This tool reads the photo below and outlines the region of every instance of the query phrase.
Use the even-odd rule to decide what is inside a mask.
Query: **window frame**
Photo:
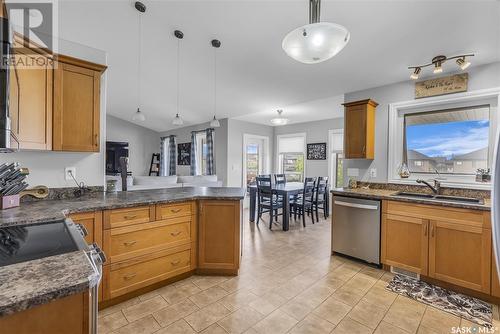
[[[282,161],[281,154],[293,154],[300,153],[303,155],[304,165],[302,177],[302,180],[304,180],[306,176],[306,153],[307,141],[306,132],[301,132],[303,133],[299,133],[281,134],[276,136],[276,167],[277,173],[282,173],[286,174],[282,169]],[[294,137],[302,137],[304,142],[304,146],[302,147],[302,151],[284,152],[280,152],[279,149],[280,140],[284,138],[292,138]]]
[[[498,109],[500,104],[500,87],[462,93],[432,97],[389,104],[388,171],[388,182],[392,183],[409,184],[415,184],[415,179],[422,178],[427,179],[439,176],[426,173],[412,173],[409,179],[404,179],[400,178],[397,172],[403,159],[403,153],[404,115],[407,113],[417,113],[458,108],[477,105],[486,104],[490,105],[489,154],[489,161],[493,161],[493,154],[496,137],[496,132],[499,127]],[[445,179],[440,181],[444,186],[477,189],[491,189],[491,183],[476,182],[474,175],[456,175],[446,174]]]
[[[207,144],[206,143],[206,132],[197,132],[196,135],[196,144],[197,142],[195,154],[196,154],[196,162],[197,162],[196,166],[197,170],[196,171],[196,175],[206,175],[206,156],[204,156],[203,151],[203,143]],[[205,163],[203,163],[203,160],[205,160]]]

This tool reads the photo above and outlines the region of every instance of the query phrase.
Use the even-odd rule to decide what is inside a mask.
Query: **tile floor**
[[[305,230],[299,222],[291,222],[291,231],[283,232],[280,225],[275,225],[271,232],[265,220],[257,228],[245,218],[243,253],[240,275],[235,277],[194,276],[105,309],[99,312],[99,334],[154,333],[160,334],[175,333],[267,333],[272,334],[289,333],[334,334],[347,333],[352,334],[377,333],[381,334],[414,333],[454,333],[459,333],[457,327],[476,327],[470,333],[478,333],[477,326],[468,321],[385,290],[388,281],[392,278],[392,274],[338,257],[330,257],[330,220],[324,220],[312,226],[308,220]],[[495,317],[498,320],[498,308],[494,307]],[[495,321],[494,326],[500,327],[500,322]],[[500,332],[498,329],[487,333]]]

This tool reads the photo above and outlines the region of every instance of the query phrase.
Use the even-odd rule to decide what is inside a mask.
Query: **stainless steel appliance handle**
[[[334,200],[334,204],[336,205],[348,207],[364,209],[371,210],[378,210],[378,206],[376,205],[372,205],[353,203],[336,200]]]

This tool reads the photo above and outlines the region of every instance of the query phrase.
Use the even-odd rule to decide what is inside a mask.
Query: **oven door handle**
[[[343,201],[335,200],[334,203],[336,205],[348,207],[363,209],[372,210],[378,210],[378,205],[372,205],[353,203]]]

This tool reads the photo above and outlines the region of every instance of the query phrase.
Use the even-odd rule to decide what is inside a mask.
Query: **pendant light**
[[[327,60],[333,57],[343,49],[348,43],[350,36],[349,31],[343,26],[338,24],[326,22],[320,22],[320,12],[321,0],[309,0],[309,24],[295,29],[286,35],[282,42],[282,47],[289,57],[306,64],[316,64]]]
[[[221,42],[216,39],[211,40],[211,44],[214,49],[214,115],[212,120],[210,123],[210,127],[211,127],[215,128],[220,127],[220,123],[218,119],[216,118],[217,104],[217,49],[221,47]]]
[[[141,99],[141,64],[142,42],[142,15],[146,10],[146,6],[138,0],[135,4],[135,8],[139,11],[138,30],[139,47],[138,48],[137,81],[137,106],[138,104],[137,110],[132,117],[132,120],[138,122],[143,122],[147,119],[144,114],[140,109]]]
[[[174,35],[177,39],[177,92],[177,112],[175,117],[172,122],[172,124],[176,126],[180,126],[184,123],[182,119],[179,115],[179,107],[180,85],[180,41],[184,36],[183,32],[179,30],[175,30]]]
[[[279,117],[271,119],[271,123],[276,126],[280,126],[285,125],[290,121],[287,119],[282,117],[282,114],[283,110],[277,110],[278,116]]]

